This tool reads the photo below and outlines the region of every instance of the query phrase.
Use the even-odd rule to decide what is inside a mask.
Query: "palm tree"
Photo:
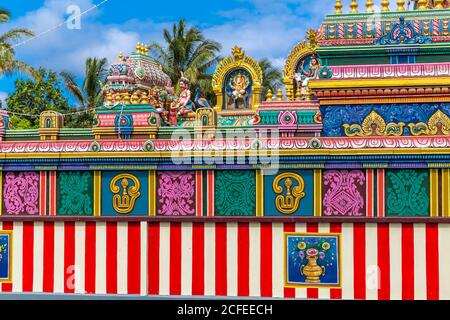
[[[0,34],[0,77],[5,74],[9,75],[15,72],[21,72],[29,75],[34,77],[36,74],[35,70],[24,62],[16,60],[15,55],[14,44],[22,38],[25,37],[29,37],[33,36],[33,32],[27,29],[19,28],[10,30],[3,34]],[[4,23],[10,20],[10,13],[6,9],[0,8],[0,23]]]
[[[266,96],[269,89],[275,94],[280,87],[282,86],[282,82],[283,78],[281,70],[273,66],[272,62],[268,58],[263,58],[258,62],[263,72],[263,79],[261,95],[264,102]]]
[[[73,73],[66,71],[61,72],[61,77],[63,78],[65,86],[68,91],[79,103],[81,107],[88,111],[93,109],[102,103],[101,85],[101,81],[104,81],[106,74],[108,60],[105,58],[100,59],[96,58],[87,58],[85,65],[85,74],[83,83],[81,87],[77,84],[76,78]]]
[[[151,55],[154,59],[162,65],[165,72],[169,75],[175,86],[177,86],[182,72],[190,81],[193,87],[198,86],[207,96],[211,96],[212,92],[211,80],[212,76],[211,71],[212,67],[219,62],[220,58],[218,54],[221,50],[221,46],[218,42],[207,39],[197,27],[192,27],[188,29],[184,20],[180,20],[178,23],[173,25],[172,32],[166,29],[162,32],[165,43],[164,47],[158,43],[152,43],[149,47]]]

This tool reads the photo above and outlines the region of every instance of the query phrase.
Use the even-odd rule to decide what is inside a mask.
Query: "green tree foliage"
[[[9,75],[13,73],[20,72],[27,74],[31,76],[35,76],[35,70],[22,61],[18,61],[15,56],[14,44],[21,40],[21,39],[25,37],[29,37],[33,36],[32,30],[24,29],[19,28],[10,30],[0,35],[0,79],[4,74]],[[0,8],[0,24],[6,22],[10,20],[10,13],[6,9]]]
[[[87,112],[78,115],[77,117],[81,127],[90,127],[92,124],[94,108],[98,107],[103,103],[103,99],[101,89],[101,85],[102,81],[105,81],[108,62],[106,58],[99,59],[97,58],[87,58],[85,65],[85,69],[84,80],[81,87],[78,84],[75,75],[67,71],[61,72],[61,76],[64,80],[64,84],[67,90],[78,102],[82,111],[83,109]]]
[[[164,29],[163,33],[164,45],[155,42],[149,45],[150,54],[156,61],[162,65],[164,70],[169,76],[178,90],[178,83],[182,72],[184,72],[185,77],[189,79],[193,88],[199,86],[202,92],[208,99],[212,99],[214,96],[211,83],[212,79],[211,69],[220,61],[219,53],[222,47],[218,42],[207,39],[197,27],[188,28],[184,20],[180,20],[178,24],[174,24],[171,31]]]
[[[39,115],[46,110],[51,110],[59,112],[63,114],[71,113],[76,111],[74,107],[70,107],[67,100],[64,96],[61,82],[56,73],[40,68],[36,73],[36,78],[27,80],[19,79],[15,81],[15,89],[13,93],[9,95],[6,101],[6,110],[10,112],[12,124],[14,129],[31,129],[39,127]],[[80,127],[81,125],[78,115],[64,117],[66,127]]]
[[[273,66],[272,62],[269,59],[265,58],[258,61],[259,64],[263,72],[262,95],[262,100],[264,101],[266,96],[269,89],[275,94],[282,85],[283,77],[281,70]]]

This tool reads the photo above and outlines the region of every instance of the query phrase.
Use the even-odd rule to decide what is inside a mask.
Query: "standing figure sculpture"
[[[176,106],[179,115],[184,115],[190,112],[194,111],[194,105],[191,100],[190,81],[186,78],[185,78],[183,73],[181,73],[181,78],[179,82],[180,87],[181,91],[180,95],[176,104]]]
[[[234,104],[235,109],[239,109],[239,102],[242,101],[244,109],[249,109],[249,102],[250,92],[249,94],[250,79],[243,74],[244,73],[239,72],[236,76],[232,77],[229,82],[229,87],[233,90],[227,94],[232,100]]]
[[[297,86],[301,91],[302,97],[306,97],[308,84],[311,79],[317,79],[319,74],[320,66],[318,58],[316,56],[312,56],[310,59],[303,60],[299,68],[299,72],[295,74],[294,78],[297,82]],[[307,64],[306,63],[309,60]]]

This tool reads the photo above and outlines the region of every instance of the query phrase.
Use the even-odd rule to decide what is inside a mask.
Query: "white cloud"
[[[4,107],[6,106],[6,99],[8,95],[6,92],[1,92],[0,90],[0,102],[3,108]]]

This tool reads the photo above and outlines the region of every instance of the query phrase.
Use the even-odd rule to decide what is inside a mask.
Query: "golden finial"
[[[397,11],[405,11],[405,6],[404,8],[405,2],[405,0],[398,0],[397,3]]]
[[[121,51],[119,54],[119,59],[122,60],[123,60],[123,54]]]
[[[358,4],[357,0],[352,0],[350,4],[351,11],[349,12],[353,14],[358,13]]]
[[[236,61],[243,60],[245,55],[245,51],[241,48],[236,45],[232,48],[232,53]]]
[[[336,0],[335,9],[336,9],[335,14],[342,14],[342,10],[343,6],[341,0]]]
[[[307,37],[306,37],[312,47],[316,47],[318,44],[317,36],[317,32],[312,28],[308,31],[307,32]]]
[[[309,87],[308,85],[306,88],[306,95],[305,100],[307,101],[311,101],[312,91]]]
[[[435,9],[441,9],[445,8],[443,6],[444,0],[435,0]]]
[[[273,100],[273,93],[271,89],[269,88],[267,92],[266,99],[267,102],[272,102]]]
[[[366,12],[368,13],[372,13],[374,12],[373,8],[374,2],[371,0],[367,0],[366,3],[366,8],[367,8]]]
[[[139,41],[136,46],[136,53],[139,54],[141,53],[141,45]]]
[[[299,88],[297,88],[295,95],[296,101],[300,101],[302,100],[302,96],[301,89]]]
[[[282,101],[283,99],[283,94],[281,89],[278,89],[277,96],[277,101]]]
[[[388,12],[389,10],[389,0],[383,0],[381,3],[382,8],[381,11],[384,12]]]
[[[420,10],[426,10],[427,8],[427,0],[420,0],[418,1],[418,5],[417,9]]]

